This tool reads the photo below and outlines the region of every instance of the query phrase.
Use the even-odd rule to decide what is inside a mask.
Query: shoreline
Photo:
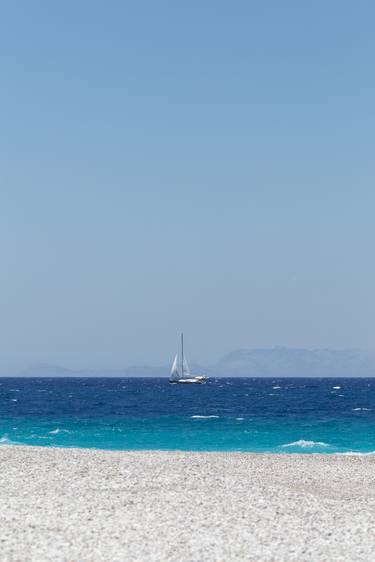
[[[141,453],[150,454],[155,453],[166,454],[182,453],[187,454],[222,455],[220,454],[241,455],[278,456],[282,457],[287,456],[295,457],[302,456],[312,456],[333,457],[337,456],[350,457],[375,457],[375,449],[371,451],[339,451],[335,452],[331,451],[324,452],[308,451],[289,452],[284,445],[286,451],[267,451],[225,450],[168,449],[117,449],[89,447],[59,445],[55,444],[47,445],[39,445],[19,443],[8,440],[5,441],[0,441],[0,450],[7,447],[11,448],[15,447],[29,449],[29,448],[42,450],[46,449],[50,449],[87,451],[94,451],[106,453]],[[309,450],[309,445],[305,447]]]
[[[375,557],[375,545],[370,532],[375,526],[375,458],[371,456],[323,454],[159,451],[126,451],[14,445],[1,445],[0,450],[0,468],[2,476],[0,526],[1,552],[4,560],[57,561],[77,560],[90,562],[130,560],[139,561],[255,560],[259,561],[284,560],[368,560]]]

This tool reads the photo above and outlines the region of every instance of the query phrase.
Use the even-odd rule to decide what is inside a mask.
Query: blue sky
[[[43,361],[75,367],[94,367],[168,363],[183,328],[189,354],[194,361],[210,362],[233,348],[281,345],[313,347],[375,347],[374,182],[374,4],[369,1],[189,1],[21,1],[7,1],[0,5],[0,212],[1,287],[0,296],[0,370],[12,370]]]

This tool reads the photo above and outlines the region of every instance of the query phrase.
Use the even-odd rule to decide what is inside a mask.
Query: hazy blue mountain
[[[375,352],[363,350],[341,350],[319,349],[312,350],[282,347],[260,349],[243,349],[230,352],[213,365],[209,366],[192,365],[192,373],[205,373],[210,376],[230,376],[278,377],[282,376],[303,377],[325,377],[356,376],[365,377],[375,376]],[[66,377],[72,376],[93,377],[107,376],[116,377],[168,377],[170,366],[134,366],[121,369],[89,369],[75,370],[56,365],[40,364],[27,369],[20,373],[21,376],[37,376]]]
[[[27,377],[28,376],[32,377],[45,376],[61,376],[61,377],[74,375],[74,371],[67,368],[61,366],[44,363],[40,363],[32,366],[22,371],[19,375]]]
[[[320,377],[333,376],[375,376],[375,353],[370,351],[317,349],[314,350],[280,347],[261,349],[244,349],[231,352],[218,361],[215,367],[217,375],[224,376],[264,376],[275,377],[279,376],[310,377],[316,376]]]
[[[20,376],[41,377],[118,377],[152,377],[165,376],[169,371],[167,367],[134,366],[121,369],[112,369],[108,368],[94,369],[69,369],[61,366],[42,363],[28,368],[19,373]]]

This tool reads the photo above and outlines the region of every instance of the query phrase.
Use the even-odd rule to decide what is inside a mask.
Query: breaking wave
[[[191,418],[194,419],[212,419],[216,418],[216,419],[220,417],[221,416],[215,415],[192,415]]]
[[[359,407],[355,408],[353,408],[352,411],[371,411],[371,408]]]
[[[69,433],[73,433],[70,430],[57,428],[48,432],[50,434]]]
[[[335,453],[336,455],[345,456],[373,456],[375,455],[375,451],[365,452],[348,451],[346,452],[339,452]]]
[[[18,443],[9,439],[7,434],[5,434],[1,437],[0,438],[0,445],[17,445]]]
[[[329,447],[330,445],[324,442],[318,442],[306,440],[301,439],[297,441],[285,444],[282,445],[283,448],[294,447],[308,448],[319,447]]]

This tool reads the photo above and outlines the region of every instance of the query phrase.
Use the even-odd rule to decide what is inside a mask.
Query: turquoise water
[[[371,453],[375,451],[375,379],[213,379],[205,385],[169,385],[167,379],[115,379],[107,378],[88,379],[2,378],[0,382],[0,443],[69,447],[83,447],[120,450],[167,449],[206,451],[242,451],[292,453]]]

